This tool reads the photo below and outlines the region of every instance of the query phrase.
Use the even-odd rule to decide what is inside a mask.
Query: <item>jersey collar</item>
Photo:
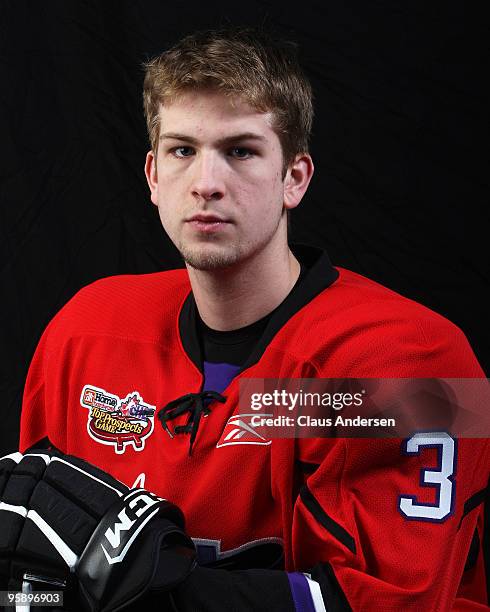
[[[296,313],[338,278],[339,273],[332,265],[326,252],[315,247],[303,245],[291,245],[291,250],[307,271],[302,281],[296,284],[284,301],[276,310],[267,325],[255,348],[241,369],[243,371],[258,362],[276,334],[289,320]],[[197,307],[191,290],[184,302],[179,315],[179,331],[184,349],[191,360],[202,373],[203,371],[203,363],[202,352],[197,330]]]

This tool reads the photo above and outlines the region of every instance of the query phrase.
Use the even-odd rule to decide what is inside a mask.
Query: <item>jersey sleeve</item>
[[[51,326],[48,326],[44,332],[38,344],[30,365],[24,388],[23,403],[21,415],[20,436],[19,447],[22,453],[31,447],[44,445],[41,441],[48,436],[45,415],[45,370],[46,364],[49,359],[49,351],[48,347],[50,331]]]
[[[70,376],[69,367],[62,359],[63,350],[53,350],[53,346],[60,346],[69,350],[70,340],[61,338],[57,328],[59,319],[63,313],[63,309],[52,320],[45,330],[36,349],[29,368],[24,388],[21,416],[19,450],[25,452],[32,447],[45,448],[53,445],[66,453],[67,425],[67,409],[70,387]],[[56,376],[50,375],[49,371],[56,372]]]
[[[442,430],[413,432],[407,439],[297,439],[300,462],[310,466],[309,473],[304,476],[295,505],[292,531],[294,564],[299,569],[313,567],[312,574],[321,584],[328,611],[330,592],[324,578],[325,573],[333,573],[352,610],[478,610],[487,603],[482,545],[484,500],[488,495],[490,448],[488,439],[454,438]],[[363,325],[364,336],[348,335],[335,356],[336,371],[332,372],[332,360],[320,354],[314,376],[329,378],[347,371],[352,378],[485,378],[465,337],[459,329],[441,317],[424,316],[417,318],[391,319],[389,328],[382,330],[374,325]]]
[[[468,561],[473,538],[480,537],[478,521],[483,509],[481,501],[487,485],[490,456],[488,441],[483,439],[457,440],[442,432],[418,433],[406,440],[371,440],[345,439],[330,449],[328,462],[320,463],[301,488],[295,507],[293,527],[293,547],[296,567],[303,568],[317,560],[311,574],[320,584],[329,610],[330,598],[335,595],[324,576],[332,571],[352,610],[459,610],[457,593]],[[485,593],[482,589],[480,603],[484,604]],[[481,563],[481,549],[476,553]]]

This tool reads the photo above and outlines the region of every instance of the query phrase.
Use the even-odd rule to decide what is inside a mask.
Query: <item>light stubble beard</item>
[[[211,271],[227,269],[235,265],[242,260],[242,254],[240,249],[226,252],[223,251],[207,252],[207,249],[194,248],[182,245],[178,249],[186,264],[197,270],[204,271]]]
[[[213,271],[230,269],[239,264],[244,263],[266,247],[271,241],[276,233],[282,217],[278,217],[277,223],[274,229],[269,235],[265,236],[257,243],[251,242],[235,244],[228,249],[207,250],[206,246],[202,247],[194,247],[184,244],[182,240],[177,247],[186,264],[197,270],[204,271]]]

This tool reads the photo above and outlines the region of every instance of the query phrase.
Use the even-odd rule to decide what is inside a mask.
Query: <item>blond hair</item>
[[[272,126],[281,143],[285,170],[298,153],[307,153],[313,117],[312,93],[311,86],[299,65],[295,43],[278,40],[262,31],[251,29],[229,29],[198,32],[185,37],[168,50],[144,64],[145,74],[143,93],[144,109],[152,152],[157,153],[160,128],[159,117],[160,104],[170,103],[188,90],[211,89],[220,91],[229,96],[240,96],[259,112],[271,112],[273,117]]]

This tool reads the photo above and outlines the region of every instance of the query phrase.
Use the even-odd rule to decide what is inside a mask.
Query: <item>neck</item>
[[[285,299],[298,279],[300,272],[300,265],[286,243],[281,249],[272,244],[246,261],[224,270],[203,271],[187,266],[193,293],[200,316],[206,325],[215,330],[226,331],[237,329],[253,323],[271,312]]]

